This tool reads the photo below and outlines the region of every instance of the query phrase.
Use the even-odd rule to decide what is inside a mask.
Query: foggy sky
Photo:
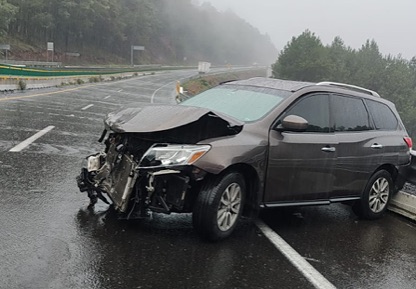
[[[203,2],[209,2],[220,11],[230,9],[236,14],[264,33],[268,34],[278,50],[282,49],[293,36],[297,36],[307,29],[316,34],[324,44],[330,44],[335,36],[340,36],[347,46],[357,49],[368,39],[374,39],[377,43],[381,52],[385,55],[390,54],[394,56],[401,54],[403,58],[409,59],[416,55],[416,0],[199,0]]]

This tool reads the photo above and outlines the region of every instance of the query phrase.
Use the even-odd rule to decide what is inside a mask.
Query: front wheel
[[[199,194],[194,207],[193,214],[193,225],[202,238],[214,241],[226,238],[233,232],[240,217],[242,212],[246,190],[244,179],[240,173],[232,172],[221,177],[213,178],[206,181]]]
[[[384,170],[380,170],[373,175],[369,180],[367,184],[364,192],[360,200],[355,203],[353,207],[353,211],[359,216],[366,219],[377,219],[381,217],[385,212],[389,203],[393,190],[393,182],[390,173]]]

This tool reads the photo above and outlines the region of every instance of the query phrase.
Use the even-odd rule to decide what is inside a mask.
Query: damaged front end
[[[191,193],[192,189],[198,187],[198,181],[202,180],[205,174],[202,170],[192,166],[191,164],[211,148],[206,145],[186,145],[152,144],[129,134],[110,134],[106,141],[106,151],[87,157],[87,167],[83,169],[77,180],[79,188],[82,192],[87,192],[93,205],[98,198],[106,202],[104,194],[108,195],[112,201],[115,209],[128,219],[148,216],[150,211],[165,213],[178,212],[190,212],[194,194]]]
[[[147,132],[134,126],[126,120],[125,114],[120,113],[111,115],[105,120],[106,127],[100,140],[105,142],[105,151],[87,157],[87,165],[76,179],[81,192],[87,192],[93,206],[99,198],[108,204],[105,194],[110,198],[116,211],[120,213],[120,217],[127,219],[148,217],[150,212],[168,213],[175,212],[192,212],[193,204],[198,194],[202,181],[207,173],[193,164],[212,148],[208,144],[198,144],[199,140],[235,134],[241,131],[242,126],[227,121],[210,112],[204,111],[197,113],[193,110],[194,116],[190,120],[177,126],[171,123],[162,130],[150,131],[152,125],[148,117],[144,118],[150,123],[146,126]],[[137,122],[137,114],[143,113],[143,109],[139,109],[134,115],[129,108],[129,119],[132,115]],[[146,111],[147,116],[151,115],[150,111]],[[157,106],[150,109],[157,110]],[[140,126],[144,125],[142,120]]]

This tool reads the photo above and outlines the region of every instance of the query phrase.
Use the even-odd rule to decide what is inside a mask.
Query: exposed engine
[[[105,194],[111,199],[116,210],[121,213],[122,218],[141,218],[149,216],[149,211],[165,213],[178,212],[190,212],[196,195],[192,193],[199,185],[199,181],[203,179],[205,172],[193,166],[182,166],[165,168],[151,155],[144,155],[155,144],[155,140],[139,137],[135,134],[123,133],[111,133],[105,141],[105,151],[87,157],[88,164],[77,178],[78,186],[82,192],[87,192],[93,206],[99,198],[108,204]]]
[[[207,173],[193,164],[212,148],[208,144],[199,144],[203,140],[238,134],[243,129],[243,123],[224,115],[220,116],[206,109],[189,106],[149,105],[135,108],[127,108],[110,114],[104,119],[105,129],[99,141],[105,143],[104,151],[87,157],[88,163],[77,178],[78,187],[83,192],[87,192],[93,206],[100,199],[109,204],[106,195],[110,198],[116,210],[125,218],[147,217],[150,211],[166,213],[177,212],[192,212],[192,208],[204,178]],[[111,132],[106,139],[108,131]]]

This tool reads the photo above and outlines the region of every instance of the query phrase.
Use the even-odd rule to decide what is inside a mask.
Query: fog
[[[405,58],[409,59],[416,55],[416,39],[413,34],[416,26],[416,1],[411,0],[312,0],[199,0],[203,2],[209,2],[220,11],[229,9],[258,29],[263,33],[267,33],[271,38],[277,49],[281,50],[293,36],[297,36],[307,29],[318,35],[324,44],[330,44],[335,36],[340,36],[348,47],[359,48],[368,39],[374,39],[377,43],[381,52],[386,55],[390,54],[396,56],[400,54]]]

